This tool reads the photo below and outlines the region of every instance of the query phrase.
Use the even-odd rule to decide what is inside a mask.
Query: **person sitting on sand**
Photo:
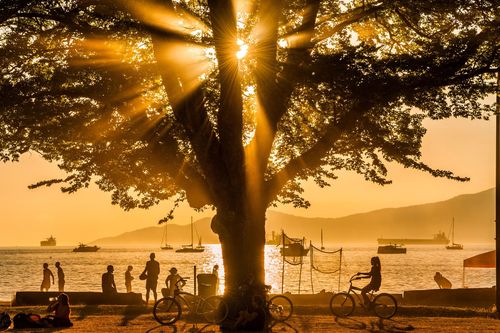
[[[371,304],[369,299],[367,293],[371,291],[378,291],[381,285],[381,265],[379,257],[371,257],[371,263],[372,267],[370,271],[365,273],[361,272],[356,273],[362,278],[371,278],[370,283],[361,289],[357,288],[355,289],[361,290],[361,294],[364,300],[365,307]]]
[[[166,286],[168,291],[168,295],[163,295],[166,296],[174,296],[174,294],[175,290],[180,289],[187,283],[182,279],[182,278],[177,272],[177,268],[173,267],[169,270],[170,274],[167,277],[165,281]]]
[[[64,293],[60,293],[56,300],[50,303],[47,310],[49,313],[54,312],[54,315],[42,318],[42,321],[46,322],[48,327],[70,327],[74,325],[70,320],[70,313],[71,313],[68,295]]]
[[[452,287],[452,283],[439,272],[436,272],[434,276],[434,279],[435,281],[438,285],[440,289],[451,289]]]
[[[48,263],[44,263],[43,266],[43,278],[40,289],[42,292],[45,291],[47,292],[49,289],[51,285],[51,278],[52,280],[52,284],[54,284],[54,276],[52,272],[48,267]]]
[[[116,293],[117,291],[116,284],[115,284],[113,272],[114,272],[114,268],[112,265],[108,265],[107,268],[107,272],[102,275],[102,289],[103,293]]]
[[[132,268],[134,267],[129,265],[126,272],[125,273],[125,284],[127,293],[131,293],[132,291],[132,281],[134,278],[131,274]]]

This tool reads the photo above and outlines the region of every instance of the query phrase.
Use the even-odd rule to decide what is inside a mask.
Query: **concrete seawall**
[[[141,293],[125,293],[105,294],[98,292],[64,292],[68,295],[71,304],[104,305],[102,304],[117,305],[138,305],[143,304],[142,295]],[[34,292],[27,291],[25,292],[17,292],[12,303],[13,306],[36,305],[48,305],[50,302],[49,298],[57,297],[60,293],[58,292]]]

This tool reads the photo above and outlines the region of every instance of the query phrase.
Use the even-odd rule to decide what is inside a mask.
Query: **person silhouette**
[[[178,289],[183,287],[186,283],[178,273],[176,268],[172,267],[169,271],[170,273],[167,277],[165,281],[166,286],[168,290],[168,295],[164,295],[167,296],[174,296],[174,292]]]
[[[134,278],[131,274],[132,269],[133,271],[133,266],[131,266],[129,265],[126,272],[125,273],[125,284],[127,293],[131,293],[132,291],[132,281]]]
[[[41,285],[40,290],[43,291],[47,292],[49,289],[51,285],[51,278],[52,280],[52,284],[54,284],[54,276],[52,272],[48,267],[48,263],[44,263],[43,266],[43,279]]]
[[[363,272],[356,273],[362,278],[371,278],[370,283],[361,289],[357,288],[355,289],[361,290],[361,294],[364,300],[364,303],[367,307],[371,304],[369,299],[367,293],[371,291],[378,291],[381,285],[381,265],[379,257],[371,257],[371,264],[372,266],[370,272],[363,273]]]
[[[65,275],[63,270],[61,267],[60,262],[56,262],[55,265],[56,269],[57,267],[58,284],[58,288],[59,292],[64,292],[65,280]]]
[[[157,284],[158,276],[160,272],[160,268],[159,264],[155,259],[155,253],[150,253],[150,260],[146,264],[144,271],[141,275],[146,275],[146,304],[148,304],[150,291],[152,291],[154,298],[155,304],[157,300]]]
[[[56,300],[50,303],[47,309],[48,312],[54,312],[53,316],[44,317],[42,320],[47,322],[49,324],[48,327],[70,327],[74,325],[70,320],[70,313],[71,313],[68,295],[64,293],[60,293]]]
[[[219,284],[219,274],[218,269],[219,271],[219,265],[217,264],[215,264],[213,268],[212,273],[215,277],[216,278],[215,285],[215,294],[218,294]]]
[[[117,291],[113,273],[114,272],[114,268],[112,265],[108,265],[107,268],[107,272],[102,275],[102,292],[105,293],[116,293]]]

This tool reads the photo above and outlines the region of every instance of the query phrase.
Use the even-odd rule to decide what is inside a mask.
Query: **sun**
[[[245,57],[247,55],[248,51],[248,44],[247,44],[243,41],[239,39],[237,41],[237,45],[239,46],[238,50],[236,53],[236,55],[237,59],[241,59]]]

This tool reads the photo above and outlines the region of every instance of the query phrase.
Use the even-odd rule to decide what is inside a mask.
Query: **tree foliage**
[[[263,0],[259,1],[201,0],[98,1],[86,0],[0,0],[0,159],[14,162],[25,152],[36,151],[68,173],[68,178],[43,182],[34,186],[62,183],[62,191],[73,192],[95,181],[102,190],[112,192],[112,201],[126,209],[137,207],[147,208],[169,198],[186,199],[193,208],[210,206],[238,211],[230,205],[234,198],[243,196],[236,206],[248,201],[265,206],[282,202],[304,207],[310,205],[302,195],[301,181],[312,178],[319,186],[327,186],[339,169],[352,170],[379,184],[390,183],[385,164],[395,162],[439,176],[463,180],[448,171],[434,169],[420,161],[420,148],[425,131],[422,120],[461,117],[476,119],[488,117],[494,109],[483,100],[494,91],[494,77],[499,65],[499,7],[497,1],[477,0],[372,0]],[[249,52],[241,60],[236,56],[238,49]]]

